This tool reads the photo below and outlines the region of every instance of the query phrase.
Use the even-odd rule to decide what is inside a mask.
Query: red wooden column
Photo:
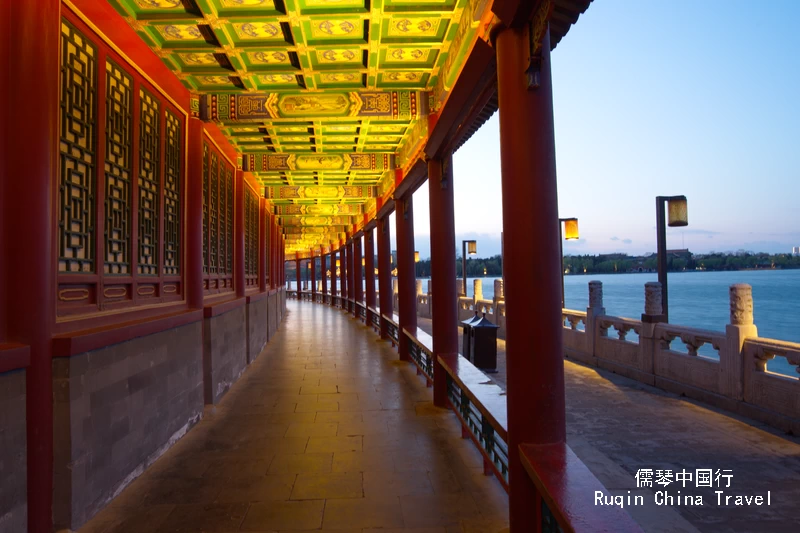
[[[310,252],[310,289],[312,297],[312,301],[315,301],[316,297],[316,259],[313,248]]]
[[[342,309],[349,309],[346,300],[349,296],[348,289],[348,279],[349,271],[347,262],[348,252],[346,243],[343,243],[340,249],[341,261],[340,259],[341,277],[341,287],[342,305]]]
[[[278,280],[277,273],[277,247],[276,234],[273,222],[273,216],[268,213],[267,216],[267,220],[268,248],[269,276],[269,288],[273,289],[277,287]]]
[[[392,317],[393,311],[391,274],[391,249],[389,216],[387,215],[377,220],[378,275],[379,279],[379,292],[380,306],[379,311],[382,316]],[[380,335],[381,339],[389,339],[387,323],[381,318],[380,323]]]
[[[7,255],[5,278],[0,283],[6,284],[7,304],[6,340],[30,345],[30,365],[27,370],[27,455],[29,532],[52,531],[53,453],[53,397],[51,339],[56,316],[55,271],[53,221],[59,151],[59,81],[60,1],[44,0],[36,2],[10,2],[3,9],[2,17],[8,17],[7,32],[3,37],[7,43],[22,43],[24,49],[15,53],[5,47],[9,79],[5,101],[6,111],[3,127],[7,125],[3,175],[4,184],[2,214],[6,238],[3,253]]]
[[[551,76],[549,31],[545,31],[541,52],[541,66],[538,88],[529,88],[526,72],[531,54],[527,30],[510,28],[502,31],[496,39],[503,205],[505,303],[506,307],[507,392],[508,419],[510,524],[513,532],[535,531],[540,521],[534,486],[521,463],[518,450],[521,443],[545,444],[565,442],[565,400],[562,337],[561,293],[556,168]]]
[[[417,327],[414,246],[413,205],[412,197],[410,196],[401,199],[395,198],[395,217],[397,232],[397,253],[399,324],[399,350],[400,360],[410,360],[410,342],[407,336],[403,333],[403,329],[415,332]]]
[[[297,298],[300,299],[301,297],[300,293],[301,287],[301,261],[299,258],[295,259],[296,271],[297,294]]]
[[[434,369],[434,405],[445,408],[447,400],[447,386],[446,373],[439,361],[439,357],[444,358],[451,368],[456,368],[458,360],[458,326],[455,251],[454,205],[452,155],[441,159],[431,159],[428,163],[428,173],[430,216],[431,227],[437,230],[431,232],[431,279],[435,280],[433,289],[432,306]]]
[[[352,238],[347,244],[347,252],[348,270],[347,274],[348,286],[348,310],[350,311],[354,310],[355,292],[354,263],[354,246]]]
[[[368,325],[372,326],[372,312],[369,310],[375,308],[376,297],[375,290],[375,278],[374,269],[375,271],[374,250],[374,230],[371,228],[365,231],[364,238],[365,275],[366,293],[365,301],[367,309],[366,318]]]
[[[266,199],[260,197],[259,202],[259,261],[259,292],[266,292],[267,258],[268,239],[267,224],[267,218]]]
[[[325,298],[328,293],[327,278],[326,258],[327,254],[322,253],[320,257],[320,272],[322,284],[322,302],[325,303]]]
[[[331,290],[330,288],[331,294],[330,304],[335,305],[334,297],[338,294],[337,282],[338,277],[337,275],[336,268],[337,252],[332,250],[331,255]]]
[[[361,303],[363,300],[363,284],[362,253],[361,237],[359,236],[353,240],[353,273],[354,299],[357,303]],[[360,317],[358,305],[354,305],[352,310],[355,317]]]
[[[245,221],[244,204],[245,188],[244,173],[240,170],[236,170],[234,176],[234,265],[233,278],[236,297],[242,299],[245,295],[245,288],[246,284],[245,275]]]
[[[185,238],[186,246],[186,263],[184,267],[186,286],[185,292],[188,305],[192,308],[202,308],[204,291],[203,270],[203,161],[202,139],[203,135],[203,124],[199,119],[191,118],[188,121],[188,161],[185,211],[187,219],[187,226]]]

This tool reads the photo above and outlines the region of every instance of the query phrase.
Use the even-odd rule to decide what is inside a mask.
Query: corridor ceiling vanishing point
[[[215,122],[241,154],[241,169],[252,172],[272,202],[286,238],[287,254],[328,247],[375,213],[378,198],[388,196],[394,188],[397,169],[409,169],[424,146],[428,131],[427,113],[440,110],[475,40],[486,36],[493,19],[486,0],[108,0],[195,96],[193,104],[202,119]]]

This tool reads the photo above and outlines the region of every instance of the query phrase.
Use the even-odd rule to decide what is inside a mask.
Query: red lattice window
[[[212,295],[229,293],[234,291],[233,271],[234,192],[234,172],[233,167],[215,146],[205,139],[203,145],[203,226],[204,248],[204,290],[206,295]]]
[[[245,194],[244,198],[245,220],[245,279],[246,289],[258,288],[259,252],[260,223],[259,214],[259,198],[247,183],[244,188]]]
[[[175,105],[69,11],[65,9],[61,24],[60,159],[54,217],[57,255],[57,313],[59,317],[94,315],[105,311],[156,307],[182,301],[183,216],[186,113]]]

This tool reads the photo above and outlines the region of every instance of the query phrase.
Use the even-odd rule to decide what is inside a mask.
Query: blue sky
[[[580,218],[581,240],[565,243],[565,253],[655,252],[655,195],[685,194],[689,200],[689,226],[668,231],[669,248],[687,247],[695,253],[739,250],[787,252],[800,241],[800,0],[771,0],[756,4],[739,0],[602,0],[594,2],[552,54],[560,216]],[[454,157],[457,240],[476,237],[480,257],[499,253],[502,227],[498,121],[497,113]],[[416,245],[423,257],[429,256],[429,209],[426,183],[414,196]]]

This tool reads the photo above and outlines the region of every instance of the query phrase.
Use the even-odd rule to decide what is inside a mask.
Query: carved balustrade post
[[[421,305],[420,298],[423,294],[423,287],[422,280],[417,279],[415,282],[415,296],[414,296],[416,304],[416,312],[417,316],[426,316],[425,311]]]
[[[392,293],[393,309],[399,309],[398,295],[399,289],[398,280],[395,276],[392,281]]]
[[[727,341],[720,351],[720,363],[722,367],[724,379],[722,390],[728,396],[736,400],[744,399],[745,391],[748,387],[750,376],[756,369],[756,364],[752,355],[748,355],[743,352],[744,342],[749,337],[758,337],[758,331],[754,323],[753,310],[752,287],[747,284],[732,284],[729,289],[730,311],[730,324],[726,325],[726,333]]]
[[[427,317],[432,319],[433,311],[433,297],[432,284],[432,280],[428,280],[427,285],[428,307],[428,312]]]
[[[642,327],[639,336],[639,367],[643,372],[653,375],[653,385],[655,370],[655,355],[659,341],[655,337],[655,328],[658,322],[664,322],[662,299],[662,285],[658,282],[647,282],[645,285],[645,310],[641,317]]]
[[[603,285],[601,281],[594,280],[589,282],[588,286],[589,292],[589,306],[587,309],[587,315],[585,325],[587,344],[586,349],[595,360],[598,356],[596,348],[597,342],[600,336],[606,336],[604,330],[602,331],[597,322],[597,317],[604,316],[606,312],[603,301]]]
[[[474,293],[473,298],[473,302],[476,306],[478,301],[483,299],[482,284],[482,279],[473,279],[473,291]]]
[[[504,283],[502,279],[495,279],[494,283],[493,310],[494,310],[495,322],[499,327],[498,333],[498,337],[505,339],[505,318],[500,310],[500,303],[504,301]]]

